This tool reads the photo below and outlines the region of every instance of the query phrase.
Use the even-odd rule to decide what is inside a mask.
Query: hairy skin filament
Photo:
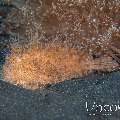
[[[14,84],[21,85],[25,88],[30,89],[36,89],[45,85],[59,82],[73,78],[78,77],[85,75],[93,70],[103,70],[110,71],[118,66],[118,64],[111,59],[111,58],[107,56],[103,56],[102,58],[94,60],[92,57],[85,52],[76,50],[76,49],[63,46],[60,44],[48,44],[43,47],[39,47],[43,45],[42,44],[38,47],[34,45],[30,48],[24,51],[23,51],[19,48],[13,48],[13,50],[10,55],[6,58],[6,62],[3,67],[4,71],[4,79]]]

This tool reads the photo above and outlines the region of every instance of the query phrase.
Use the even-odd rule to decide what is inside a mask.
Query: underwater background
[[[20,86],[18,86],[12,85],[5,81],[4,80],[2,71],[5,60],[6,55],[10,54],[10,51],[7,46],[9,43],[14,42],[15,39],[12,41],[15,35],[15,33],[10,32],[6,28],[6,21],[7,15],[10,11],[21,7],[26,2],[23,0],[15,0],[11,3],[10,4],[8,0],[1,0],[0,3],[0,120],[120,120],[120,71],[118,70],[112,72],[106,73],[99,73],[95,71],[95,72],[91,73],[86,76],[79,78],[74,78],[71,80],[69,80],[54,84],[46,86],[45,88],[41,89],[33,90],[35,91],[25,89]],[[14,24],[15,20],[14,22],[14,19],[12,24]],[[118,4],[120,1],[118,0]]]

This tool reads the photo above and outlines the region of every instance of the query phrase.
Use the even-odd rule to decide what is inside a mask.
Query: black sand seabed
[[[0,81],[0,120],[119,120],[120,118],[120,112],[119,108],[120,102],[119,104],[120,98],[120,88],[119,90],[120,82],[120,72],[118,71],[119,72],[114,72],[106,74],[93,75],[93,74],[87,76],[87,77],[79,79],[75,79],[52,85],[40,90],[32,91],[21,88],[10,84],[3,81]],[[94,102],[96,105],[96,107],[93,107]],[[109,105],[106,108],[105,105]],[[87,103],[87,108],[86,106]]]

